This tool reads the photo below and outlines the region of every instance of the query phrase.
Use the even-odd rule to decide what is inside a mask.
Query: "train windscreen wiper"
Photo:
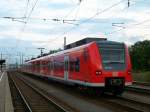
[[[111,64],[116,63],[121,64],[125,63],[122,61],[104,61],[104,63]]]

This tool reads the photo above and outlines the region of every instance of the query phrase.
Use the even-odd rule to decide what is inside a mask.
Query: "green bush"
[[[150,71],[150,40],[144,40],[146,41],[141,41],[137,42],[129,48],[131,60],[133,70],[136,71]]]
[[[132,73],[133,79],[135,81],[148,82],[150,82],[150,71],[146,72],[142,72],[138,73]]]

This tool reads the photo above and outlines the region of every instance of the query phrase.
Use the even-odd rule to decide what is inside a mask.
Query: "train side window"
[[[80,61],[78,57],[75,63],[75,71],[78,72],[80,71]]]
[[[74,58],[70,58],[69,63],[69,65],[70,69],[69,67],[70,71],[75,71],[75,64],[76,60]]]
[[[74,70],[75,66],[74,68],[75,62],[73,61],[68,62],[70,63],[70,71],[74,71]]]
[[[51,70],[52,69],[51,64],[51,62],[49,62],[49,70]]]
[[[54,70],[54,60],[52,60],[51,63],[51,70]]]

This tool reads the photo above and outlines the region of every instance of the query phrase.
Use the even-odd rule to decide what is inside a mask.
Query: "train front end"
[[[99,52],[100,52],[102,66],[102,70],[104,77],[105,83],[105,87],[106,91],[111,91],[117,94],[119,94],[123,92],[125,86],[131,85],[132,84],[131,71],[131,66],[129,54],[128,50],[125,44],[123,43],[113,42],[109,42],[110,41],[106,42],[102,42],[98,43]]]
[[[112,92],[116,94],[121,94],[123,91],[125,86],[131,85],[132,84],[131,67],[130,58],[127,46],[123,43],[108,41],[99,41],[101,42],[97,42],[97,46],[100,58],[100,67],[99,65],[96,71],[96,76],[95,80],[99,82],[104,83],[105,92],[106,91]]]

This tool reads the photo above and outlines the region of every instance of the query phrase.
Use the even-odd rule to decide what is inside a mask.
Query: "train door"
[[[64,59],[64,79],[67,80],[68,80],[69,70],[69,56],[65,56]]]
[[[52,77],[54,74],[54,61],[52,56],[51,61],[51,66],[50,64],[51,68],[51,73],[50,73]]]

